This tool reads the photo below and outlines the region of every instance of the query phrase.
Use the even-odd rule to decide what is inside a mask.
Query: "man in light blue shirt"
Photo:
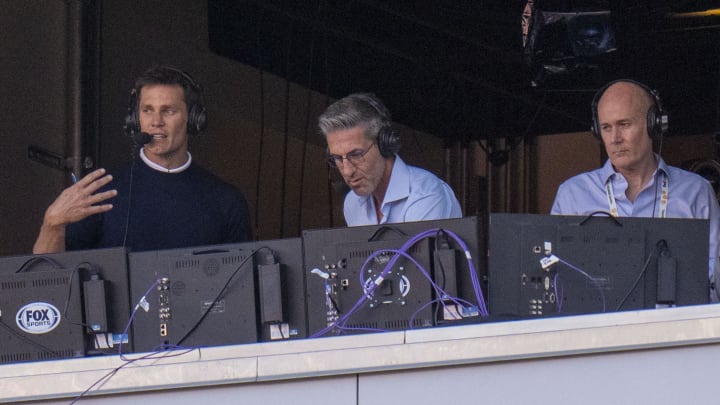
[[[460,205],[449,185],[427,170],[407,165],[397,154],[400,147],[399,135],[392,128],[390,114],[385,106],[375,95],[367,93],[355,93],[337,101],[328,107],[319,119],[319,126],[328,144],[327,155],[328,165],[337,168],[351,190],[345,197],[344,214],[348,226],[354,226],[454,218],[462,217]]]
[[[656,93],[643,84],[625,79],[612,82],[598,91],[592,105],[594,135],[602,140],[609,158],[603,167],[571,178],[560,185],[550,213],[564,215],[587,215],[596,211],[606,211],[615,216],[709,219],[710,228],[709,255],[710,281],[714,280],[714,268],[718,253],[718,238],[720,234],[720,210],[715,192],[707,180],[696,174],[666,164],[658,154],[653,153],[653,140],[660,141],[667,128],[667,117]],[[712,293],[712,299],[718,298]]]

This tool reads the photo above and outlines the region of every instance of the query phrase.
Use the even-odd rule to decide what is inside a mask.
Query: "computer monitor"
[[[531,318],[654,308],[658,307],[703,304],[709,302],[708,256],[709,244],[709,226],[707,220],[696,219],[648,218],[596,216],[559,216],[553,215],[492,213],[490,217],[488,261],[489,281],[489,309],[492,317]]]
[[[130,253],[131,302],[138,304],[132,320],[132,351],[143,352],[177,348],[239,344],[307,337],[304,301],[304,283],[302,269],[302,243],[299,237],[286,239]]]
[[[256,253],[257,295],[257,304],[259,315],[259,337],[262,342],[304,338],[308,337],[305,301],[305,276],[303,272],[303,245],[300,237],[282,239],[248,242],[237,244],[239,248],[251,250]]]
[[[129,269],[131,288],[131,301],[136,305],[132,317],[132,351],[146,352],[184,347],[209,346],[257,342],[255,294],[254,256],[252,251],[239,249],[232,246],[221,247],[207,246],[153,251],[133,252],[129,253]]]
[[[479,256],[480,248],[478,221],[476,217],[458,219],[340,228],[309,230],[303,231],[305,274],[307,286],[308,332],[311,337],[428,327],[476,319],[486,312],[482,288],[484,264]]]
[[[41,272],[0,274],[0,310],[3,314],[0,318],[0,363],[10,363],[85,356],[85,343],[79,278],[76,270],[59,269],[51,272],[45,271]]]
[[[127,335],[123,334],[128,323],[130,312],[127,255],[125,248],[113,248],[33,255],[9,256],[0,258],[0,301],[3,327],[0,331],[0,361],[41,360],[51,358],[75,357],[115,352],[117,345],[127,341]],[[25,307],[24,316],[31,314],[36,318],[43,314],[45,324],[53,313],[58,313],[57,323],[51,330],[34,331],[25,327],[19,311]],[[29,304],[38,304],[33,311],[27,312]],[[14,317],[16,322],[8,321]]]

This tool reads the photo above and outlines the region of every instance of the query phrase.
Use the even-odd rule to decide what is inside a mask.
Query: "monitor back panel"
[[[432,326],[431,287],[415,263],[404,257],[400,258],[387,272],[382,281],[378,278],[392,259],[393,253],[385,253],[375,256],[363,267],[369,257],[380,250],[400,248],[407,238],[400,238],[391,240],[350,242],[354,238],[348,238],[348,230],[366,236],[360,228],[349,228],[308,232],[303,235],[306,252],[313,252],[306,255],[308,291],[307,299],[309,328],[311,335],[319,332],[342,319],[332,334],[368,333],[372,331],[395,330]],[[412,247],[408,253],[418,261],[425,269],[429,269],[429,244],[425,241]],[[314,269],[321,270],[330,277],[324,280]],[[374,288],[376,282],[380,284],[371,294],[370,288]]]
[[[403,232],[409,235],[415,235],[429,229],[441,229],[451,232],[464,243],[464,247],[453,237],[444,236],[441,244],[434,243],[439,239],[435,237],[431,249],[433,257],[433,270],[435,278],[438,282],[442,282],[444,270],[448,270],[447,277],[454,276],[454,280],[449,279],[444,284],[448,287],[450,292],[474,304],[478,305],[478,299],[482,299],[487,305],[487,271],[485,238],[482,232],[483,225],[477,216],[469,216],[461,218],[411,222],[399,224]],[[473,278],[478,280],[479,286],[474,283]],[[468,257],[472,258],[469,262]]]
[[[451,229],[466,241],[477,261],[478,243],[477,219],[473,218],[313,230],[303,231],[307,293],[309,336],[320,336],[436,326],[446,318],[443,309],[438,306],[437,285],[452,296],[462,295],[471,301],[475,298],[463,249],[457,249],[456,243],[452,240],[437,250],[437,239],[445,239],[433,231],[437,229]],[[434,232],[408,246],[407,242],[431,231]],[[394,251],[404,249],[405,255],[399,255],[393,264]]]
[[[52,271],[39,271],[23,273],[0,274],[0,359],[0,363],[9,363],[79,357],[85,356],[85,338],[82,314],[82,305],[78,271],[65,269]]]
[[[702,304],[708,302],[708,221],[681,219],[624,218],[614,219],[599,217],[584,221],[586,217],[527,214],[492,214],[490,219],[489,264],[489,303],[491,315],[502,317],[541,317],[652,308],[657,304],[659,279],[658,274],[659,242],[663,240],[667,249],[663,255],[670,255],[676,270],[672,282],[675,293],[674,305]]]
[[[253,251],[211,247],[204,247],[132,253],[129,254],[131,294],[132,302],[138,304],[132,323],[132,349],[137,352],[144,352],[183,347],[213,346],[257,342],[258,338]]]
[[[302,239],[298,237],[282,239],[247,242],[231,245],[231,248],[254,251],[256,267],[258,311],[262,314],[267,314],[268,309],[276,308],[279,300],[281,314],[274,314],[277,318],[281,317],[282,321],[275,319],[262,319],[266,316],[260,316],[260,341],[271,341],[304,338],[308,337],[305,301],[305,276],[303,272],[303,260]],[[266,265],[268,252],[272,254],[275,264]],[[279,268],[279,279],[275,278],[274,266]],[[269,273],[269,277],[264,276]]]
[[[125,247],[74,251],[58,253],[1,257],[0,262],[0,274],[10,274],[18,272],[26,273],[63,270],[75,270],[80,279],[84,302],[83,312],[88,323],[86,331],[89,337],[87,351],[87,355],[116,352],[116,346],[121,342],[127,343],[127,331],[130,313],[130,304],[127,253]]]

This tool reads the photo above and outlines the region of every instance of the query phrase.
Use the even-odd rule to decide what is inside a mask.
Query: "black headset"
[[[154,82],[153,80],[143,81],[144,78],[153,78],[158,75],[165,77],[176,78],[166,83],[157,80],[157,84],[178,84],[182,86],[184,91],[184,99],[187,104],[188,112],[187,128],[188,134],[197,135],[207,128],[207,113],[203,101],[202,88],[187,72],[171,66],[165,65],[154,67],[144,73],[138,80],[135,87],[131,90],[130,94],[128,110],[124,123],[124,130],[127,135],[132,137],[132,135],[141,131],[139,117],[139,95],[142,87],[149,85]]]
[[[668,130],[668,124],[669,120],[667,114],[664,110],[659,95],[657,91],[640,82],[630,79],[619,79],[610,82],[599,89],[594,96],[591,107],[592,109],[592,125],[591,130],[594,136],[602,141],[600,126],[598,116],[598,106],[600,99],[606,90],[611,86],[620,82],[630,83],[636,85],[644,90],[653,98],[654,102],[647,112],[647,130],[648,134],[652,139],[656,139],[660,138],[666,134]]]
[[[374,94],[367,93],[359,95],[359,98],[364,101],[374,109],[378,114],[383,124],[379,129],[377,135],[377,143],[380,154],[385,158],[393,157],[400,149],[401,145],[399,133],[393,129],[391,123],[391,117],[389,111],[384,105]]]

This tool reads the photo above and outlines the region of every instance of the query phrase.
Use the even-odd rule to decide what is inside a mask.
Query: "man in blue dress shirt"
[[[611,82],[599,90],[592,103],[593,122],[592,131],[604,144],[609,159],[601,168],[572,177],[559,186],[551,213],[562,215],[586,215],[596,211],[608,211],[614,216],[674,218],[692,218],[709,219],[710,224],[709,259],[710,281],[714,280],[714,267],[718,253],[718,238],[720,234],[720,212],[716,195],[709,182],[697,174],[667,165],[659,154],[653,153],[653,140],[661,143],[663,134],[667,131],[668,118],[656,93],[644,84],[631,80],[624,79]],[[711,298],[716,299],[714,292]]]
[[[319,126],[328,143],[327,156],[329,165],[337,168],[351,190],[344,199],[344,215],[348,226],[352,226],[454,218],[462,217],[460,205],[449,185],[427,170],[407,165],[397,154],[400,147],[399,136],[392,128],[390,114],[385,106],[375,95],[367,93],[355,93],[337,101],[328,107],[319,119]]]

